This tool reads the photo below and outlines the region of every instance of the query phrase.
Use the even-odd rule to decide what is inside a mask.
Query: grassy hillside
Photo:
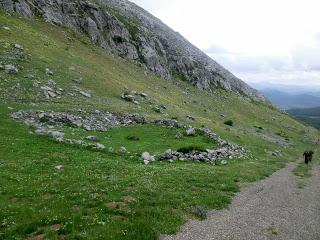
[[[288,113],[293,117],[300,121],[305,123],[318,129],[320,129],[320,107],[315,107],[317,108],[298,109],[292,109],[288,110]]]
[[[20,71],[16,74],[9,74],[0,69],[0,239],[157,239],[162,233],[174,233],[185,220],[191,217],[203,217],[205,209],[227,207],[235,193],[239,190],[238,183],[255,181],[268,176],[289,161],[293,161],[300,157],[304,149],[317,147],[313,144],[318,138],[318,131],[305,126],[273,108],[229,93],[220,89],[210,93],[201,91],[181,80],[171,81],[162,80],[134,64],[113,56],[91,44],[87,38],[63,28],[46,24],[40,21],[30,21],[0,13],[0,64],[14,64]],[[149,119],[172,118],[186,124],[209,127],[224,138],[241,145],[252,152],[247,158],[240,160],[229,160],[227,165],[215,165],[193,162],[155,162],[146,166],[138,156],[144,151],[162,151],[170,147],[175,149],[196,144],[206,148],[209,143],[201,137],[185,138],[179,142],[172,139],[176,131],[152,125],[133,126],[128,129],[115,129],[105,133],[87,132],[99,136],[108,147],[126,146],[134,155],[124,155],[97,151],[55,142],[49,138],[33,135],[31,129],[12,120],[9,113],[24,109],[76,112],[80,110],[90,112],[97,110],[121,113],[138,113]],[[51,79],[56,82],[56,87],[64,90],[60,97],[47,100],[41,88]],[[125,92],[147,93],[151,101],[140,100],[140,105],[124,101],[120,96]],[[76,88],[91,94],[91,98],[82,95],[70,96]],[[134,133],[141,139],[136,142],[129,142],[126,136]],[[233,126],[225,126],[225,120],[233,120]],[[273,156],[270,152],[279,150],[282,156]],[[186,115],[192,115],[196,120],[187,120]],[[57,165],[63,165],[63,171],[57,171]],[[46,73],[46,67],[53,72],[52,76]],[[159,105],[163,105],[167,108],[157,111]],[[22,45],[23,51],[19,50],[15,44]]]

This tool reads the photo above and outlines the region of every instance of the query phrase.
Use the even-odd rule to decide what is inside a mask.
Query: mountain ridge
[[[86,0],[64,1],[34,0],[30,1],[20,0],[16,1],[8,0],[1,0],[0,5],[10,12],[14,12],[25,17],[41,17],[46,21],[52,23],[65,26],[77,31],[83,32],[90,36],[91,40],[114,54],[136,62],[161,77],[167,79],[177,78],[189,82],[203,90],[209,90],[217,88],[221,88],[258,101],[270,103],[262,94],[245,83],[193,45],[182,36],[170,28],[158,19],[137,5],[126,0],[117,1],[111,0],[102,0],[90,1]]]
[[[301,108],[309,108],[316,107],[320,106],[320,97],[317,97],[315,93],[313,96],[313,94],[305,92],[297,93],[288,93],[280,90],[272,89],[262,89],[261,92],[267,97],[277,106],[284,109]]]

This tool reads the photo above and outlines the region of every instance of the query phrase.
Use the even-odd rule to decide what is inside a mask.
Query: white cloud
[[[157,1],[147,0],[131,0],[148,10],[175,30],[178,31],[194,44],[220,63],[247,82],[259,82],[266,81],[276,83],[294,84],[301,83],[320,85],[320,16],[318,12],[320,8],[320,2],[316,0],[203,0],[194,1],[188,0],[161,0]]]

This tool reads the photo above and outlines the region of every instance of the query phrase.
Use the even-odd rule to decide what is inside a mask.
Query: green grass
[[[311,163],[307,165],[304,163],[299,163],[297,167],[293,171],[295,175],[300,177],[305,178],[311,177],[311,172],[310,172],[312,169],[312,165]]]
[[[294,175],[295,175],[298,177],[297,182],[297,187],[301,189],[305,187],[306,183],[306,180],[312,176],[312,170],[315,164],[316,164],[320,161],[318,159],[317,161],[318,154],[316,153],[314,157],[313,155],[313,159],[311,163],[310,161],[308,165],[303,162],[298,163],[297,167],[293,170]]]
[[[171,149],[175,151],[184,147],[196,146],[202,149],[214,149],[217,145],[208,138],[204,136],[184,136],[180,139],[176,139],[175,136],[177,132],[185,133],[182,129],[168,128],[151,124],[149,125],[135,126],[116,128],[110,130],[106,132],[92,132],[74,128],[66,129],[66,138],[81,140],[88,136],[93,135],[98,137],[100,143],[104,144],[107,148],[111,147],[116,150],[123,146],[125,146],[128,151],[134,153],[141,153],[147,151],[151,153],[163,153],[166,149]],[[132,136],[133,136],[139,139],[134,140],[127,139]]]
[[[234,192],[238,191],[237,180],[246,177],[239,168],[239,163],[231,163],[228,170],[221,167],[213,167],[209,164],[185,163],[156,163],[145,167],[139,158],[132,159],[88,150],[73,146],[56,143],[45,137],[30,135],[28,128],[13,122],[8,116],[8,111],[5,106],[1,106],[0,130],[3,136],[0,140],[0,150],[2,154],[0,160],[1,171],[0,186],[0,217],[2,224],[0,233],[1,239],[17,239],[26,237],[32,234],[40,234],[43,230],[52,239],[56,239],[60,235],[65,235],[70,239],[156,239],[159,233],[173,233],[186,218],[189,206],[202,205],[212,208],[221,208],[226,207]],[[107,209],[106,204],[114,201],[121,202],[123,196],[132,196],[137,201],[129,204],[127,209]],[[61,224],[62,229],[57,232],[49,232],[50,227],[54,224]],[[64,171],[60,172],[53,168],[58,165],[64,165]]]
[[[7,15],[0,11],[0,64],[14,63],[20,70],[17,75],[9,75],[0,69],[0,239],[22,239],[44,233],[48,239],[58,239],[63,236],[67,239],[157,239],[160,234],[176,232],[188,218],[193,217],[191,209],[199,207],[220,209],[227,207],[235,193],[239,190],[238,183],[256,181],[268,176],[288,162],[293,161],[306,149],[312,148],[319,137],[317,130],[305,126],[273,108],[218,89],[208,92],[201,91],[184,81],[170,81],[162,80],[150,73],[146,77],[143,69],[118,57],[114,57],[91,44],[86,37],[63,28],[50,25],[40,21],[31,21]],[[91,112],[95,110],[125,113],[138,113],[149,119],[174,118],[185,124],[209,127],[225,139],[237,143],[251,151],[251,157],[241,160],[231,160],[224,166],[187,162],[156,162],[145,166],[139,157],[121,156],[54,142],[48,138],[30,134],[30,129],[15,122],[9,117],[10,111],[28,109],[76,112],[80,109]],[[115,129],[105,133],[95,133],[78,130],[79,138],[89,135],[97,135],[103,144],[117,148],[123,145],[130,151],[139,153],[143,151],[156,152],[193,146],[206,148],[212,146],[203,136],[183,137],[181,141],[174,138],[177,130],[149,125]],[[76,84],[72,80],[83,77],[82,89],[91,93],[93,98],[72,97],[64,93],[60,99],[46,101],[38,88],[33,87],[34,83],[44,84],[51,78],[67,92]],[[293,145],[283,146],[268,141],[247,130],[262,125],[264,130],[274,134],[283,132]],[[120,96],[127,91],[146,92],[152,101],[140,99],[141,105],[136,105],[122,100]],[[24,46],[24,58],[15,55],[14,43]],[[267,150],[281,150],[283,157],[279,158],[268,155]],[[159,113],[154,111],[154,104],[163,104],[168,108]],[[226,128],[225,119],[232,119],[236,124],[231,128]],[[46,76],[44,69],[49,68],[54,72],[53,76]],[[138,141],[127,140],[128,135],[135,135],[139,137]],[[130,196],[136,200],[125,204],[125,196]],[[64,165],[64,171],[55,170],[56,165]],[[58,232],[51,229],[54,224],[60,224]],[[118,203],[119,208],[109,208],[112,202]],[[186,120],[187,115],[195,116],[195,121]],[[4,31],[3,25],[9,26],[11,31]],[[34,79],[24,78],[32,73]],[[76,70],[69,70],[70,65]]]

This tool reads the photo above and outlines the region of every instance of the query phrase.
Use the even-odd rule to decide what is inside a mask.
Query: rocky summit
[[[195,85],[200,89],[209,91],[216,88],[221,88],[252,99],[263,102],[269,102],[266,98],[256,90],[249,86],[213,60],[178,33],[168,27],[158,19],[136,5],[126,0],[74,0],[70,1],[52,0],[0,0],[0,5],[9,12],[15,12],[20,15],[31,18],[39,17],[50,23],[61,25],[86,34],[90,37],[92,41],[114,54],[133,61],[142,66],[146,69],[145,74],[151,71],[163,78],[172,80],[179,79],[184,81],[188,81]]]

